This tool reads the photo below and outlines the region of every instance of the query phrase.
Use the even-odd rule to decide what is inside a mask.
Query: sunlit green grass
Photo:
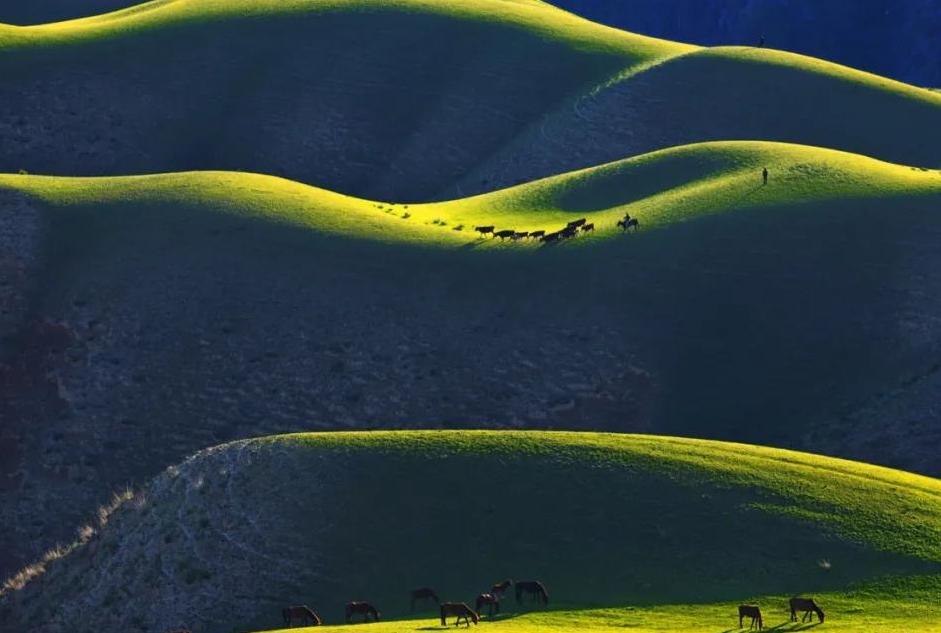
[[[368,542],[383,549],[397,543],[422,543],[443,524],[414,514],[415,507],[448,489],[465,502],[452,506],[471,523],[496,525],[494,552],[467,550],[468,557],[504,556],[520,564],[516,550],[527,538],[519,527],[533,526],[533,541],[551,543],[584,520],[584,556],[591,559],[618,541],[626,552],[610,550],[611,563],[586,572],[584,564],[569,561],[570,576],[561,588],[568,552],[545,545],[529,550],[550,583],[551,608],[544,612],[521,611],[508,599],[503,617],[480,626],[509,631],[559,630],[717,632],[737,629],[736,606],[744,601],[761,605],[766,627],[786,631],[807,628],[787,623],[786,601],[790,595],[812,593],[827,614],[826,630],[896,632],[941,630],[941,567],[941,481],[844,460],[760,447],[687,439],[583,433],[501,432],[379,432],[293,435],[260,440],[275,451],[305,449],[313,460],[329,456],[361,472],[353,481],[377,480],[367,498],[353,503],[378,518],[401,513],[403,520],[439,526],[426,532],[416,526],[350,521],[347,534],[329,543],[343,552],[354,551],[353,543]],[[405,563],[401,553],[388,553],[381,568],[351,583],[363,593],[365,585],[392,614],[390,620],[368,625],[377,631],[400,632],[438,628],[433,612],[419,619],[395,609],[395,588],[374,586],[424,571],[425,578],[439,578],[442,571],[419,545],[413,554],[427,562]],[[486,508],[489,497],[468,498],[482,472],[493,472],[497,490],[514,489],[514,477],[526,480],[514,502],[501,491],[491,498],[498,512],[483,519],[476,514]],[[789,593],[748,591],[747,586],[767,586],[769,564],[793,585]],[[474,575],[480,565],[456,556],[448,578]],[[612,593],[621,563],[637,586]],[[580,585],[581,596],[595,591],[595,597],[576,604],[565,593]],[[687,535],[665,544],[657,535],[657,527]],[[612,502],[599,511],[604,521],[595,522],[591,509],[607,494]],[[795,576],[786,571],[790,557],[805,558]],[[658,587],[653,593],[637,592],[645,576]],[[312,602],[335,625],[335,608]],[[739,592],[736,600],[706,598],[728,590]],[[831,552],[832,570],[820,569],[825,550]],[[609,534],[598,531],[605,521],[621,527]],[[801,534],[817,533],[820,540],[811,546]],[[474,596],[450,593],[445,599],[471,600]],[[454,526],[441,543],[465,531]],[[891,553],[903,556],[893,562],[878,557]],[[534,492],[541,482],[547,489],[543,495]],[[556,498],[555,514],[547,496]]]
[[[226,0],[153,0],[130,8],[101,15],[44,25],[24,26],[0,25],[0,47],[43,47],[120,37],[183,25],[222,25],[231,20],[259,20],[310,16],[346,12],[378,15],[385,13],[416,13],[503,25],[529,31],[543,38],[551,38],[582,50],[621,55],[638,62],[695,49],[695,47],[627,33],[591,22],[536,0],[465,0],[461,2],[438,2],[434,0],[257,0],[250,3],[230,2]]]
[[[200,172],[129,177],[69,178],[14,175],[0,176],[0,187],[34,196],[65,212],[72,208],[94,208],[99,220],[130,218],[139,214],[159,221],[160,209],[187,210],[187,222],[210,221],[219,214],[305,228],[318,233],[375,241],[413,243],[444,248],[472,245],[483,248],[536,248],[537,242],[510,243],[492,239],[481,240],[473,229],[479,224],[520,231],[555,230],[574,218],[585,217],[596,226],[596,233],[573,242],[583,246],[621,234],[615,223],[627,213],[641,220],[644,231],[710,214],[744,209],[819,206],[822,212],[829,201],[853,199],[867,200],[941,193],[941,172],[894,165],[847,153],[793,145],[752,142],[728,142],[681,147],[547,179],[480,196],[442,203],[412,204],[366,201],[264,175],[226,172]],[[761,170],[766,166],[770,172],[769,185],[762,185]]]

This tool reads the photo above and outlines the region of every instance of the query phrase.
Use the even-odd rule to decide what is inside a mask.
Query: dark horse
[[[440,601],[437,595],[433,589],[426,587],[424,587],[411,591],[411,610],[414,611],[416,602],[432,599],[436,604],[440,604]]]
[[[824,623],[825,615],[821,608],[815,603],[813,599],[794,597],[789,600],[791,621],[797,621],[797,612],[804,612],[801,622],[813,619],[813,613],[817,613],[820,623]]]
[[[507,579],[500,582],[494,584],[491,588],[490,593],[498,597],[505,593],[509,587],[513,585],[512,579]]]
[[[529,594],[533,595],[536,601],[544,605],[548,605],[548,594],[543,584],[538,581],[521,581],[516,583],[515,589],[517,602],[522,603],[524,594]]]
[[[379,611],[369,603],[354,601],[347,603],[345,610],[346,622],[350,624],[353,614],[359,614],[364,616],[364,622],[368,622],[370,614],[376,622],[380,617]]]
[[[322,624],[322,621],[318,614],[305,605],[300,606],[291,606],[283,609],[282,614],[285,625],[292,627],[295,620],[299,620],[302,625],[307,625],[308,621],[310,626],[317,626]]]
[[[621,228],[622,232],[626,232],[629,228],[633,228],[636,232],[639,228],[639,221],[635,218],[626,218],[617,222],[617,226]]]
[[[446,618],[452,616],[458,616],[455,625],[457,626],[463,618],[467,627],[469,627],[471,620],[475,625],[479,623],[479,615],[474,611],[465,603],[459,603],[447,602],[440,605],[441,626],[447,626]]]
[[[500,613],[500,604],[499,593],[483,593],[478,595],[475,601],[475,608],[479,615],[482,611],[482,606],[489,606],[489,615],[492,619],[494,613]]]
[[[739,620],[739,629],[743,628],[743,621],[745,617],[749,617],[751,620],[750,630],[757,626],[758,631],[763,629],[763,621],[759,606],[743,605],[738,606]]]

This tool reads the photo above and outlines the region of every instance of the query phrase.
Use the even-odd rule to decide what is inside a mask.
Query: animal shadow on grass
[[[762,629],[763,632],[771,631],[781,633],[786,633],[809,630],[820,626],[820,622],[810,623],[796,623],[787,621],[782,623]],[[749,630],[746,626],[744,629],[734,628],[726,629],[720,633],[738,633]]]
[[[492,618],[488,615],[482,615],[480,621],[481,623],[490,622],[499,622],[512,619],[523,613],[509,612],[511,613],[505,613],[495,614]],[[449,629],[455,630],[455,627],[450,617],[448,626],[442,626],[438,624],[431,626],[427,626],[416,628],[417,631],[443,631]],[[465,628],[462,623],[460,629],[463,630]]]

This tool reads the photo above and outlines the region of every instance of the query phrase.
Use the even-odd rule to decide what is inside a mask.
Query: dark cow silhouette
[[[364,622],[368,621],[371,615],[375,621],[379,621],[380,615],[379,611],[372,605],[366,602],[355,601],[347,603],[345,610],[346,622],[350,623],[353,615],[363,615],[363,620]]]
[[[479,623],[479,615],[466,604],[462,603],[447,602],[440,605],[441,626],[447,626],[446,618],[452,616],[458,616],[455,624],[457,626],[463,618],[468,629],[471,621],[476,625]]]
[[[594,232],[595,228],[595,227],[594,223],[589,223],[589,224],[582,225],[581,230],[583,233]]]
[[[821,608],[817,605],[813,599],[809,598],[804,598],[794,597],[789,600],[790,612],[790,621],[797,621],[797,612],[803,612],[804,614],[801,621],[812,621],[814,612],[818,616],[820,623],[824,623],[825,615]]]
[[[488,615],[492,618],[495,613],[500,613],[500,606],[499,593],[483,593],[478,595],[475,601],[475,608],[479,615],[480,614],[483,606],[487,606],[489,608]]]
[[[537,231],[533,231],[529,233],[529,237],[532,239],[542,238],[545,234],[545,230],[539,230]]]
[[[567,228],[578,228],[582,226],[586,223],[587,219],[586,218],[583,218],[567,223]]]
[[[578,231],[578,227],[569,226],[561,230],[560,234],[563,239],[568,239],[573,237],[577,235]]]
[[[506,592],[509,587],[513,585],[512,579],[506,579],[502,581],[494,584],[491,588],[489,593],[495,595],[499,597]]]
[[[739,619],[739,629],[743,628],[743,621],[745,617],[749,617],[751,620],[749,631],[757,626],[758,631],[763,629],[763,622],[761,613],[758,606],[746,605],[741,605],[738,607]]]
[[[283,619],[286,626],[292,627],[295,620],[299,620],[302,625],[321,625],[322,621],[318,614],[304,604],[297,606],[291,606],[283,609],[282,612]]]
[[[635,231],[639,229],[639,221],[635,218],[626,218],[623,220],[618,221],[617,226],[621,228],[622,232],[626,232],[630,228],[634,228]]]
[[[523,603],[524,594],[532,595],[537,602],[547,606],[548,602],[548,594],[543,584],[538,581],[518,581],[515,586],[516,599],[517,603]]]
[[[482,235],[481,236],[488,234],[493,234],[495,227],[493,226],[477,226],[473,229]]]
[[[503,230],[495,232],[494,236],[503,240],[507,238],[511,238],[515,233],[515,231],[511,229]]]
[[[529,233],[527,232],[515,232],[512,236],[511,238],[513,241],[517,241],[524,238],[528,237]]]
[[[416,602],[432,600],[437,604],[441,604],[437,595],[433,589],[426,587],[422,588],[416,589],[411,592],[411,610],[414,611]]]
[[[561,238],[561,232],[555,232],[546,234],[540,238],[540,241],[544,243],[553,243],[559,241]]]

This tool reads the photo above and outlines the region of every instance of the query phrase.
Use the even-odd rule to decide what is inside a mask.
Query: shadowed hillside
[[[337,2],[302,0],[236,3],[220,0],[172,0],[72,22],[26,28],[0,27],[0,70],[6,79],[0,91],[0,172],[27,171],[63,175],[106,175],[199,169],[226,169],[264,172],[366,197],[429,198],[516,136],[526,125],[563,100],[620,71],[691,47],[637,36],[594,24],[542,3],[487,0],[447,3],[428,0],[344,0]]]
[[[265,172],[361,197],[417,201],[462,197],[658,149],[708,140],[773,140],[836,148],[901,163],[935,167],[941,164],[941,95],[817,60],[756,49],[708,50],[630,34],[589,22],[543,3],[479,0],[457,3],[411,0],[273,1],[240,4],[217,0],[171,0],[77,21],[23,28],[0,26],[0,70],[6,79],[0,89],[0,170],[76,176],[216,169]]]
[[[548,586],[553,609],[636,607],[606,619],[635,624],[679,603],[701,604],[699,630],[718,631],[730,621],[736,600],[757,599],[764,603],[769,625],[783,622],[781,603],[796,592],[819,594],[838,628],[883,620],[873,630],[938,611],[924,591],[937,586],[941,560],[941,487],[936,480],[850,462],[736,444],[597,434],[438,432],[302,435],[238,442],[204,451],[165,472],[109,516],[108,523],[82,545],[49,564],[42,578],[0,599],[5,621],[55,632],[163,630],[184,624],[196,631],[253,630],[278,626],[283,605],[308,602],[331,624],[342,620],[342,605],[351,598],[374,601],[385,620],[408,616],[408,589],[431,584],[446,599],[467,600],[503,577],[540,579]],[[904,593],[909,601],[894,611],[884,607]],[[429,619],[398,630],[412,630],[434,623]]]
[[[733,47],[701,50],[669,59],[637,72],[630,72],[589,93],[575,96],[467,176],[454,189],[455,193],[480,187],[482,183],[512,184],[511,178],[531,179],[695,141],[763,139],[837,148],[885,160],[934,167],[941,167],[941,95],[807,57],[775,51]]]
[[[326,428],[474,426],[595,429],[705,436],[810,449],[936,473],[937,429],[872,414],[864,435],[847,418],[889,395],[915,419],[932,411],[931,398],[907,399],[938,371],[937,251],[941,174],[813,148],[759,143],[727,143],[674,149],[481,196],[441,204],[403,205],[359,200],[262,175],[201,172],[106,180],[3,176],[3,217],[22,230],[2,233],[14,256],[3,264],[11,283],[2,288],[6,350],[0,406],[9,424],[4,437],[4,524],[16,526],[4,536],[16,565],[87,514],[89,507],[128,481],[141,481],[203,446],[261,434]],[[550,231],[583,215],[598,227],[595,233],[554,246],[476,238],[474,225]],[[626,211],[642,220],[641,232],[622,235],[614,224]],[[762,187],[761,167],[770,167],[771,181]]]

